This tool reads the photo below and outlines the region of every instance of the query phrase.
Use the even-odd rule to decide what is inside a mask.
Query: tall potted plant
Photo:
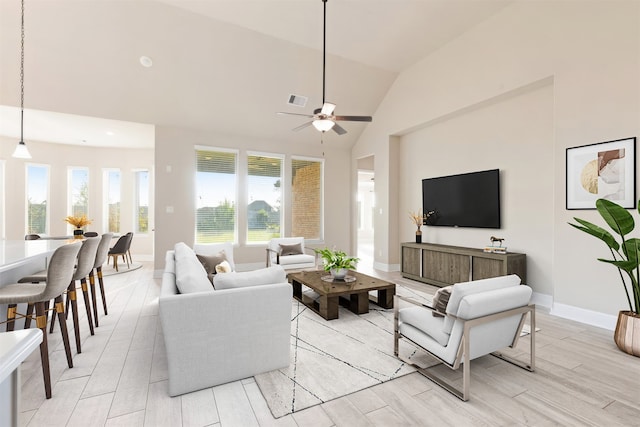
[[[623,310],[619,312],[614,337],[617,346],[622,350],[635,356],[640,356],[640,304],[640,239],[626,237],[635,229],[635,223],[631,213],[619,205],[606,199],[597,199],[596,204],[597,210],[610,229],[620,237],[620,242],[607,230],[587,221],[573,217],[578,224],[568,223],[572,226],[603,241],[610,250],[612,259],[597,258],[599,261],[611,264],[617,268],[629,305],[629,310]],[[640,199],[637,206],[640,214]]]

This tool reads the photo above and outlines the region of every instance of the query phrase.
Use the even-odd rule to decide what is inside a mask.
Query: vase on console
[[[418,243],[422,243],[422,232],[420,228],[419,227],[415,234],[415,242]]]

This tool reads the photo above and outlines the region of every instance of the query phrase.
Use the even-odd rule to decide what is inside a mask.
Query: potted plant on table
[[[631,213],[619,205],[606,199],[597,199],[596,204],[597,210],[612,231],[620,237],[620,242],[609,231],[587,221],[573,217],[578,224],[568,223],[572,226],[603,241],[608,246],[613,259],[598,258],[599,261],[611,264],[617,268],[629,305],[629,310],[623,310],[619,312],[614,337],[616,344],[622,351],[640,357],[640,305],[640,239],[625,237],[635,229],[635,223]],[[637,206],[640,213],[640,199]]]
[[[84,230],[83,229],[85,226],[91,224],[92,222],[86,215],[82,214],[77,216],[67,216],[64,220],[68,223],[76,227],[76,228],[73,232],[74,238],[78,239],[82,238]]]
[[[321,256],[324,262],[324,270],[330,272],[334,279],[343,280],[346,276],[349,269],[354,269],[359,259],[359,258],[348,256],[345,252],[337,250],[333,250],[326,248],[322,249],[315,249],[315,252]]]

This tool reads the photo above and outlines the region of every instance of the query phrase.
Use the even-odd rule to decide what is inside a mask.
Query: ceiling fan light
[[[29,159],[32,157],[29,152],[24,141],[20,141],[16,147],[13,153],[12,157],[17,158],[25,159]]]
[[[313,121],[313,125],[318,131],[325,132],[332,129],[335,124],[335,122],[331,120],[327,119],[318,119]]]

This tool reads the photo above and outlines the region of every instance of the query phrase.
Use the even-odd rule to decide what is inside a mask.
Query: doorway
[[[360,260],[357,267],[359,271],[373,270],[374,262],[374,221],[375,199],[375,178],[373,164],[373,155],[359,160],[358,161],[358,176],[356,224],[357,224],[357,255]]]

